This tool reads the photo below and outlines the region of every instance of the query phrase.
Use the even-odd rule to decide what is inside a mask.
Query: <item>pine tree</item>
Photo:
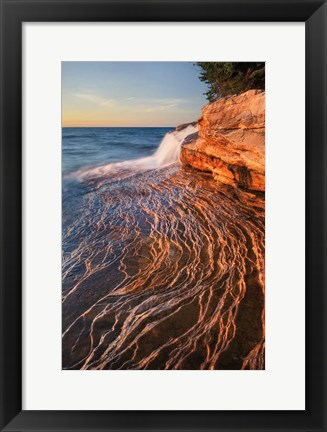
[[[208,90],[205,94],[208,100],[211,102],[224,96],[232,94],[237,94],[252,89],[265,89],[265,63],[245,62],[199,62],[195,63],[201,68],[199,79],[208,85]]]

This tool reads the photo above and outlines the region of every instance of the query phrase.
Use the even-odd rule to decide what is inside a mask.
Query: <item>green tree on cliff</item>
[[[224,96],[231,94],[237,94],[252,89],[265,89],[265,63],[247,62],[197,62],[196,64],[201,68],[200,75],[200,80],[204,82],[208,85],[208,90],[205,94],[208,100],[211,102]]]

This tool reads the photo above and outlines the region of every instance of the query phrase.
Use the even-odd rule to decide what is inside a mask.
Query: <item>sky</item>
[[[123,127],[170,126],[174,127],[180,124],[197,120],[201,114],[201,107],[207,103],[203,94],[206,90],[206,85],[199,80],[199,68],[191,62],[62,62],[62,127],[103,127],[108,126]]]

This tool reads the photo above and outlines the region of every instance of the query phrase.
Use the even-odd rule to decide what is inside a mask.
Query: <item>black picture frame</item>
[[[326,0],[176,0],[170,1],[50,0],[0,0],[1,8],[1,228],[1,348],[0,357],[1,409],[0,428],[4,431],[208,431],[326,431],[327,386],[326,327],[326,165],[326,49],[327,11]],[[22,411],[22,22],[75,22],[134,21],[144,21],[243,22],[305,22],[306,36],[306,226],[306,409],[302,411]],[[289,71],[289,81],[294,71]]]

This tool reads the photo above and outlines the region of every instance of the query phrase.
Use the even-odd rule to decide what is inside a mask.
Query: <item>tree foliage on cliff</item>
[[[204,82],[208,85],[208,90],[205,94],[208,100],[211,102],[224,96],[231,94],[237,94],[252,89],[265,89],[265,63],[245,62],[197,62],[196,64],[201,68],[200,75],[200,80]]]

